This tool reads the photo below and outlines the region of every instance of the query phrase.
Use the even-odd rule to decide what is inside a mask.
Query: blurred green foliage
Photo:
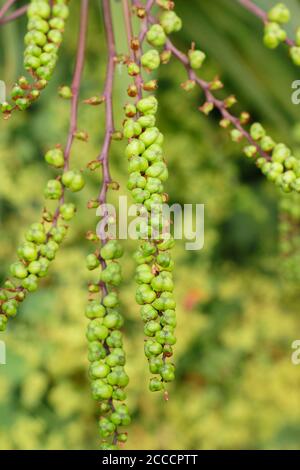
[[[127,253],[123,261],[125,280],[121,294],[126,320],[126,347],[128,352],[129,396],[133,419],[127,448],[136,449],[243,449],[300,449],[300,368],[291,364],[291,343],[300,336],[299,287],[281,277],[281,261],[278,255],[278,193],[241,154],[241,150],[218,127],[217,114],[207,119],[196,110],[202,98],[196,91],[187,96],[179,86],[186,76],[180,65],[173,61],[160,69],[160,126],[166,135],[165,146],[170,172],[168,187],[171,203],[205,203],[205,248],[199,252],[185,252],[184,242],[178,242],[175,252],[178,311],[177,382],[170,389],[170,400],[166,404],[160,395],[154,395],[147,391],[147,367],[143,352],[143,329],[134,300],[133,259],[134,242],[125,243]],[[63,246],[42,289],[28,297],[15,321],[11,322],[7,333],[1,337],[7,343],[7,366],[0,366],[0,449],[97,449],[97,408],[90,397],[87,370],[84,310],[88,277],[84,261],[89,248],[84,237],[86,231],[95,228],[97,220],[93,211],[86,211],[86,201],[95,195],[100,183],[98,177],[85,172],[89,183],[79,197],[73,196],[79,211]],[[276,140],[293,144],[292,129],[299,116],[299,108],[291,104],[291,84],[300,73],[290,62],[283,47],[276,52],[265,49],[262,43],[262,25],[233,1],[223,0],[178,0],[176,4],[185,26],[175,41],[186,50],[193,39],[209,55],[203,74],[206,78],[221,74],[228,92],[239,96],[239,109],[250,111],[253,118],[261,120]],[[28,224],[39,220],[43,204],[43,186],[52,173],[43,160],[44,151],[57,143],[65,143],[69,116],[69,103],[58,98],[57,86],[70,83],[76,45],[76,33],[79,2],[74,0],[56,75],[40,101],[27,112],[17,114],[0,126],[0,199],[1,221],[0,244],[0,276],[2,281]],[[81,94],[83,99],[102,92],[105,70],[106,51],[101,20],[100,1],[94,0],[91,8],[87,60]],[[26,24],[24,18],[0,28],[1,52],[0,77],[11,83],[22,71],[22,40]],[[81,106],[79,128],[89,132],[89,143],[76,143],[72,153],[73,163],[82,168],[99,153],[104,131],[104,109]],[[124,143],[115,143],[112,150],[112,174],[121,186],[120,194],[126,193],[126,166],[123,154]],[[122,107],[126,101],[126,70],[118,65],[115,87],[115,107],[117,128],[121,127]],[[113,0],[118,52],[126,52],[119,1]],[[289,0],[294,19],[299,18],[300,4],[295,0]],[[268,7],[274,3],[266,0],[259,4]]]

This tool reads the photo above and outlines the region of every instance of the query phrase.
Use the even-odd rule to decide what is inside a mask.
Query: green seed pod
[[[100,262],[98,258],[95,254],[89,254],[86,258],[86,265],[89,270],[93,270],[99,267],[100,263]]]
[[[5,315],[0,314],[0,330],[1,332],[5,331],[7,324],[8,319],[7,318]]]
[[[90,366],[89,371],[91,378],[95,379],[104,378],[110,373],[110,367],[106,364],[100,361],[94,361]]]
[[[29,276],[22,281],[22,287],[23,287],[30,292],[33,292],[37,290],[38,286],[38,279],[36,275],[32,274],[29,275]]]
[[[151,288],[148,284],[142,284],[137,288],[136,295],[136,299],[137,303],[141,305],[146,304],[151,304],[156,298],[156,293]]]
[[[142,126],[140,127],[145,128],[154,127],[155,125],[156,120],[154,115],[149,114],[149,115],[140,116],[137,122]]]
[[[268,14],[268,18],[272,21],[279,23],[285,23],[289,22],[290,18],[290,12],[288,8],[283,3],[279,3],[269,10]]]
[[[102,324],[102,320],[103,319],[98,318],[91,320],[91,321],[88,326],[87,331],[87,337],[88,341],[105,340],[109,334],[109,330]]]
[[[159,130],[155,127],[151,127],[153,128],[148,128],[139,136],[139,140],[142,141],[146,148],[152,145],[158,138],[160,134]]]
[[[112,292],[110,293],[104,297],[103,301],[103,305],[106,307],[110,308],[114,308],[114,307],[118,306],[119,303],[117,295],[115,292]]]
[[[264,137],[266,133],[264,129],[260,123],[255,123],[251,125],[250,131],[251,137],[255,140],[259,140],[263,138]]]
[[[141,172],[145,172],[147,170],[148,166],[148,161],[143,157],[144,156],[140,157],[136,156],[138,157],[133,157],[129,160],[128,165],[128,169],[129,173]]]
[[[34,17],[28,20],[27,28],[29,31],[32,30],[36,30],[40,31],[44,33],[47,33],[49,29],[49,25],[47,21],[43,20],[42,18]]]
[[[10,267],[10,271],[13,276],[19,279],[23,279],[27,277],[28,273],[27,269],[26,268],[23,263],[19,262],[14,262]]]
[[[69,170],[63,174],[62,179],[63,184],[73,192],[77,192],[81,190],[82,190],[85,185],[85,181],[80,171],[74,170]]]
[[[150,284],[154,277],[154,275],[151,268],[152,267],[147,264],[142,264],[138,266],[136,270],[136,275],[135,280],[136,278],[137,283],[142,284]]]
[[[199,69],[201,68],[206,57],[206,54],[200,50],[190,50],[188,53],[189,60],[190,64],[193,69]]]
[[[105,316],[106,312],[105,307],[97,302],[98,301],[90,301],[87,306],[85,312],[86,317],[90,319],[101,318]]]
[[[60,199],[63,193],[63,189],[61,184],[60,181],[56,180],[49,180],[47,183],[47,185],[44,191],[45,198],[50,199],[56,200]]]
[[[55,29],[60,31],[63,32],[65,25],[65,21],[61,18],[55,17],[57,18],[51,18],[49,22],[49,27],[50,25],[51,29]]]
[[[160,373],[163,380],[163,381],[168,382],[175,380],[174,367],[172,364],[164,364],[162,368],[161,369]]]
[[[64,156],[63,152],[61,148],[56,148],[48,151],[45,155],[45,161],[49,164],[57,168],[60,168],[64,166]]]
[[[52,9],[53,16],[66,20],[68,18],[69,14],[69,9],[67,5],[63,3],[58,3],[53,6],[53,11]]]
[[[48,37],[49,41],[59,46],[62,41],[63,37],[61,31],[60,31],[56,29],[51,29],[48,33]]]
[[[116,259],[122,257],[123,253],[123,249],[119,242],[116,240],[109,240],[101,249],[100,253],[102,258],[105,260],[109,260]]]
[[[93,381],[92,382],[92,392],[93,398],[97,400],[101,400],[110,399],[112,395],[113,391],[113,389],[111,385],[105,383],[102,379],[98,379]]]
[[[137,109],[144,114],[148,115],[149,114],[151,115],[156,114],[158,105],[157,99],[153,96],[149,96],[149,97],[141,99],[137,104]]]
[[[39,1],[41,2],[31,2],[29,6],[27,11],[27,15],[29,19],[39,17],[44,19],[48,19],[49,18],[51,13],[51,9],[49,3],[50,2],[45,2]]]
[[[125,150],[125,154],[127,157],[128,158],[141,155],[144,151],[145,150],[145,146],[142,141],[141,141],[137,139],[132,139],[130,143],[127,146]]]
[[[160,23],[164,30],[166,34],[170,34],[174,32],[178,32],[182,27],[182,22],[181,20],[174,11],[165,11],[161,14],[160,19]]]
[[[13,317],[16,315],[18,306],[18,302],[14,299],[9,299],[11,300],[8,300],[2,304],[2,311],[9,317]]]
[[[152,71],[158,68],[160,64],[160,56],[157,50],[153,49],[151,49],[142,55],[141,59],[141,63],[143,67]]]
[[[72,203],[66,203],[61,205],[59,210],[61,215],[63,219],[67,221],[71,220],[74,216],[76,211],[76,206]]]
[[[151,26],[151,27],[148,31],[146,37],[149,43],[153,46],[157,47],[164,46],[166,42],[167,37],[162,26],[158,24],[155,24]]]
[[[295,65],[300,66],[300,47],[295,46],[290,48],[290,53],[292,60],[293,61]]]

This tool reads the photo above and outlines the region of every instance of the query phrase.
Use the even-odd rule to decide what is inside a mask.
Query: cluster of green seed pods
[[[281,43],[287,40],[287,34],[281,25],[288,23],[291,18],[291,14],[287,6],[283,3],[278,3],[269,10],[268,15],[268,20],[265,24],[264,29],[264,43],[268,48],[275,49]],[[294,44],[290,46],[290,54],[291,58],[295,65],[300,66],[300,27],[298,27],[296,31],[295,39]]]
[[[296,192],[300,192],[300,161],[297,157],[293,156],[290,148],[283,143],[276,143],[271,137],[267,135],[265,130],[261,124],[257,122],[252,124],[250,128],[250,134],[252,138],[258,145],[250,145],[245,147],[244,150],[245,155],[250,158],[257,157],[256,163],[268,180],[273,182],[286,193],[294,191]],[[265,156],[259,156],[258,148],[265,152]]]
[[[101,416],[99,422],[99,430],[101,441],[101,450],[117,449],[117,443],[126,442],[127,434],[123,429],[131,420],[126,402],[126,394],[125,389],[129,382],[129,378],[125,370],[126,357],[123,347],[123,335],[121,330],[124,320],[115,287],[120,285],[122,278],[120,265],[117,260],[123,255],[123,250],[119,242],[115,240],[108,240],[102,246],[101,250],[89,254],[86,260],[87,268],[91,271],[100,272],[97,282],[90,283],[89,289],[91,297],[85,311],[86,316],[89,321],[86,334],[88,342],[88,358],[90,363],[89,372],[93,398],[100,403]],[[101,299],[94,298],[101,291]]]
[[[4,287],[0,289],[0,330],[4,330],[6,326],[8,318],[16,315],[19,304],[25,299],[27,293],[35,291],[38,287],[39,280],[47,274],[50,263],[55,258],[57,250],[67,234],[68,225],[67,224],[74,216],[76,211],[76,207],[72,202],[67,203],[64,199],[66,188],[73,192],[80,191],[84,186],[85,182],[81,172],[74,170],[62,171],[62,174],[54,179],[50,179],[46,184],[44,191],[45,199],[51,201],[57,201],[54,210],[44,209],[42,221],[32,224],[26,234],[24,242],[17,251],[19,260],[11,265],[10,270],[12,278],[7,280],[4,284]],[[53,149],[50,149],[45,155],[45,159],[48,164],[57,169],[63,167],[65,163],[64,153],[59,145]]]
[[[144,324],[144,331],[146,338],[144,348],[145,354],[148,360],[150,373],[155,375],[151,378],[149,387],[151,391],[164,391],[165,383],[174,380],[174,365],[166,360],[173,355],[173,346],[176,341],[175,335],[176,319],[175,309],[176,305],[173,293],[174,286],[172,274],[174,263],[169,252],[175,243],[171,234],[165,230],[168,226],[169,221],[164,217],[163,206],[167,199],[164,189],[164,184],[169,176],[162,149],[163,136],[156,126],[157,101],[154,95],[138,100],[135,110],[131,105],[126,108],[126,113],[131,115],[124,122],[124,135],[129,141],[125,151],[128,160],[129,180],[127,186],[132,195],[134,202],[138,204],[140,216],[145,218],[138,227],[138,237],[142,241],[134,256],[137,265],[136,274],[137,289],[136,294],[136,301],[141,307],[140,313]]]
[[[53,73],[58,57],[58,50],[63,38],[63,34],[65,26],[65,22],[69,15],[68,0],[54,0],[52,7],[50,0],[31,0],[27,13],[28,17],[27,30],[25,37],[24,66],[34,80],[31,82],[25,77],[21,77],[13,87],[11,93],[12,103],[5,102],[1,104],[1,111],[8,117],[13,109],[26,110],[39,96],[41,90],[45,88]]]

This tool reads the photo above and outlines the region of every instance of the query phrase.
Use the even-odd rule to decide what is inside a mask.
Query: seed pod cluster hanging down
[[[27,109],[35,100],[39,98],[41,90],[46,87],[54,71],[58,57],[58,51],[63,39],[63,34],[65,26],[65,22],[69,15],[68,0],[54,0],[52,8],[50,0],[31,0],[30,4],[27,11],[28,20],[27,27],[27,33],[25,36],[24,66],[31,76],[32,82],[23,76],[19,78],[18,82],[12,88],[11,93],[12,103],[6,102],[1,104],[1,112],[8,118],[14,109],[23,110]]]

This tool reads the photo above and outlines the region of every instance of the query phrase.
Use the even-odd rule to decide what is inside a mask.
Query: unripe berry
[[[153,144],[158,138],[160,134],[159,130],[155,127],[150,127],[152,128],[148,128],[139,136],[139,140],[143,142],[146,148]]]
[[[255,123],[251,125],[250,131],[251,137],[255,140],[259,140],[263,138],[265,135],[265,131],[261,124],[259,123]]]
[[[156,120],[154,115],[152,115],[148,114],[150,115],[146,115],[139,117],[139,118],[137,122],[141,125],[142,128],[146,128],[153,127],[155,126],[155,122]]]
[[[274,148],[272,154],[272,160],[281,163],[283,163],[285,159],[289,157],[291,155],[291,151],[290,150],[285,144],[281,143],[278,143]]]
[[[160,56],[157,50],[153,49],[151,49],[141,56],[141,64],[147,69],[151,70],[151,71],[156,69],[159,67],[160,63]]]
[[[64,155],[62,149],[58,148],[56,148],[49,150],[45,155],[45,160],[48,164],[53,166],[57,168],[60,168],[64,166]]]
[[[153,302],[156,298],[156,294],[151,288],[148,284],[142,284],[137,288],[136,295],[136,299],[137,303],[141,305],[145,304],[149,304]]]
[[[23,279],[27,277],[28,273],[26,268],[23,263],[19,262],[14,262],[10,267],[10,271],[13,276],[19,279]]]
[[[103,302],[104,307],[113,308],[117,306],[119,302],[116,293],[112,292],[110,293],[104,297]]]
[[[71,220],[74,216],[76,211],[76,208],[74,204],[72,203],[66,203],[62,205],[61,205],[59,210],[61,215],[63,219],[67,221]]]
[[[9,317],[13,317],[15,316],[17,312],[18,302],[14,299],[10,299],[2,304],[2,311]]]
[[[107,399],[111,398],[113,391],[112,385],[106,384],[103,380],[99,379],[92,382],[92,394],[94,399],[104,400]]]
[[[295,65],[300,66],[300,47],[297,47],[295,46],[290,48],[290,53],[292,60],[293,61]]]
[[[151,26],[151,27],[148,31],[146,36],[149,43],[154,46],[157,47],[163,46],[166,42],[166,35],[162,26],[158,24],[155,24]]]
[[[245,155],[249,158],[253,158],[256,155],[257,151],[257,150],[256,146],[252,145],[251,145],[244,147],[244,151]]]
[[[105,316],[106,312],[105,307],[98,302],[96,301],[90,301],[86,307],[85,314],[87,318],[92,319],[97,318],[101,318]]]
[[[36,30],[40,31],[44,33],[47,33],[49,29],[49,25],[48,22],[42,19],[37,17],[34,17],[30,19],[27,25],[27,29],[30,30]]]
[[[160,19],[160,23],[166,33],[166,34],[170,34],[174,32],[178,32],[182,27],[182,22],[181,20],[174,11],[165,11],[161,14]]]
[[[120,258],[123,254],[123,249],[119,242],[115,240],[109,240],[101,249],[100,253],[102,258],[106,260],[110,260]]]
[[[1,332],[5,331],[8,319],[7,318],[5,315],[0,314],[0,330]]]
[[[206,57],[205,53],[199,50],[190,50],[188,53],[189,60],[190,64],[193,69],[200,69]]]
[[[48,33],[48,39],[53,43],[57,45],[59,45],[62,41],[63,36],[62,35],[61,31],[60,31],[56,29],[51,29]]]
[[[36,275],[32,274],[31,273],[28,277],[23,280],[22,285],[24,288],[30,292],[33,292],[37,290],[38,286],[38,280]]]
[[[46,2],[31,2],[28,8],[27,13],[28,18],[31,18],[40,17],[44,19],[48,19],[50,16],[51,10],[49,4]]]
[[[128,158],[135,156],[141,155],[144,151],[145,150],[145,146],[143,142],[138,139],[132,139],[130,143],[126,146],[125,153],[125,154],[127,157]]]
[[[169,382],[174,380],[175,378],[174,370],[174,366],[170,364],[165,364],[162,368],[160,372],[162,378],[165,382]]]
[[[135,76],[139,74],[140,73],[140,69],[138,65],[136,63],[132,62],[130,62],[127,67],[128,73],[131,76]]]
[[[272,21],[279,23],[287,23],[290,19],[290,12],[286,5],[282,3],[279,3],[273,7],[268,13],[268,18]]]
[[[44,192],[46,198],[49,199],[57,200],[61,198],[63,191],[62,185],[61,185],[60,181],[56,180],[49,180],[45,189]]]
[[[144,98],[140,100],[139,101],[137,104],[137,109],[144,114],[156,114],[158,105],[157,99],[153,96],[149,96],[151,97]]]
[[[63,184],[71,190],[71,191],[76,192],[82,190],[85,185],[85,181],[80,171],[74,170],[69,170],[63,174],[62,179]]]
[[[100,262],[96,255],[94,254],[89,254],[86,258],[86,265],[89,270],[93,270],[100,266]]]
[[[26,242],[18,249],[18,253],[19,257],[27,261],[35,261],[38,256],[38,252],[35,244],[30,242]]]
[[[40,58],[37,57],[32,55],[26,55],[24,59],[24,65],[27,70],[34,69],[34,70],[39,68],[41,64]]]
[[[160,379],[156,378],[152,378],[149,384],[149,390],[152,392],[160,391],[163,390],[164,387],[162,381]]]
[[[41,263],[38,261],[34,261],[30,262],[27,268],[30,273],[33,274],[39,274],[39,273],[41,269]]]
[[[52,12],[53,12],[53,16],[60,18],[61,18],[64,20],[66,20],[68,18],[69,14],[69,10],[68,6],[62,3],[58,4],[54,4]]]

